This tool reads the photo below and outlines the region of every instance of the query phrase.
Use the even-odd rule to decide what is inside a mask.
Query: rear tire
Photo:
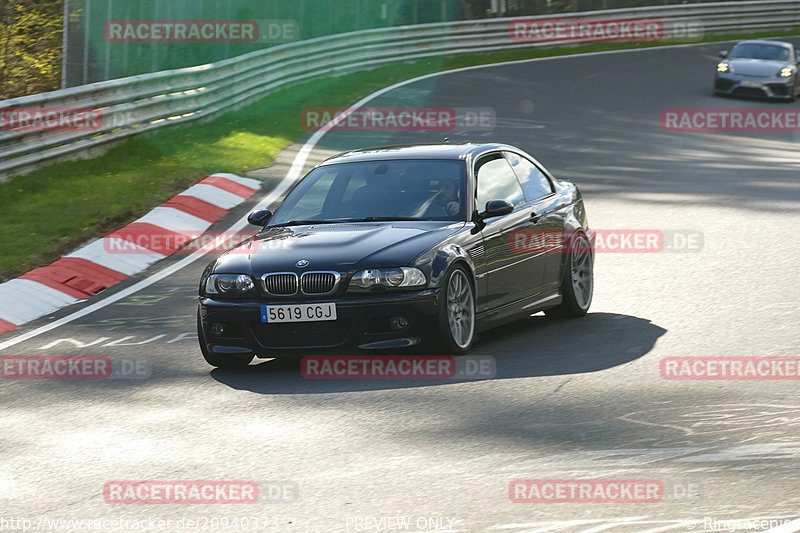
[[[459,355],[467,353],[474,343],[476,319],[474,290],[470,280],[469,274],[463,266],[457,265],[450,270],[445,276],[440,295],[440,307],[438,321],[438,347],[446,354]]]
[[[205,336],[203,331],[199,308],[198,307],[197,318],[197,333],[201,351],[206,362],[212,366],[220,368],[242,368],[247,367],[254,357],[253,355],[239,354],[231,354],[223,355],[210,353],[205,342]]]
[[[547,316],[553,318],[577,318],[585,315],[591,304],[593,293],[593,262],[594,256],[588,239],[584,233],[578,233],[569,243],[564,275],[560,290],[562,301],[558,306],[545,310]]]

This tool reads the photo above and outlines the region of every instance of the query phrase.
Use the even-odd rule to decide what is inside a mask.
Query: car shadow
[[[491,377],[440,379],[308,379],[302,376],[300,358],[274,359],[263,361],[240,370],[214,369],[210,374],[213,379],[234,389],[264,394],[319,394],[439,386],[460,382],[565,375],[600,371],[633,361],[647,354],[666,330],[646,319],[614,313],[591,313],[580,319],[555,321],[542,316],[535,316],[489,331],[482,335],[467,357],[474,358],[484,357],[493,359],[495,371]],[[391,355],[419,355],[418,351],[393,351]],[[355,355],[373,355],[363,352]]]

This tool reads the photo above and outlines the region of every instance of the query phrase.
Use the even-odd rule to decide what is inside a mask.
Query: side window
[[[524,202],[524,194],[510,165],[501,155],[495,154],[482,159],[476,164],[477,186],[477,207],[480,212],[484,209],[488,200],[503,199],[516,206]]]
[[[514,153],[508,152],[504,152],[504,154],[513,168],[524,190],[525,196],[528,201],[534,201],[553,192],[552,185],[547,177],[538,167],[528,160]]]

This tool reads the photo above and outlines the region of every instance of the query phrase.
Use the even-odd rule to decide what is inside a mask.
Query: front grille
[[[788,85],[775,83],[776,84],[768,84],[769,89],[771,90],[774,95],[779,96],[789,96],[789,89]]]
[[[267,274],[262,277],[264,289],[268,294],[282,296],[293,295],[297,293],[298,287],[298,276],[293,273],[276,273],[274,274]]]
[[[299,276],[295,273],[289,272],[271,273],[262,276],[262,282],[264,289],[269,295],[278,296],[291,296],[296,295],[299,291],[306,295],[322,295],[331,293],[335,290],[339,282],[340,276],[338,272],[307,272]]]
[[[734,94],[738,96],[742,96],[758,98],[762,98],[767,95],[761,88],[738,87],[734,90]]]
[[[715,89],[721,91],[728,91],[731,87],[733,85],[733,81],[728,79],[720,78],[715,80]]]
[[[329,272],[310,272],[302,274],[301,281],[302,292],[309,295],[316,294],[326,294],[333,291],[337,283],[339,277],[337,273]]]
[[[260,324],[251,327],[252,332],[260,345],[265,348],[297,348],[301,347],[318,348],[327,348],[339,346],[344,343],[348,333],[350,324],[348,320],[341,320],[322,322]]]

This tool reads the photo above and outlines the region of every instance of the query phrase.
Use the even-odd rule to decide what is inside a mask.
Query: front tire
[[[560,290],[562,301],[558,306],[545,310],[546,316],[554,318],[577,318],[585,315],[591,304],[593,293],[593,253],[588,239],[584,233],[578,233],[569,244],[565,272]]]
[[[214,367],[223,368],[246,368],[253,359],[253,355],[239,354],[232,354],[224,355],[214,354],[209,351],[206,345],[199,308],[198,307],[197,318],[197,334],[202,354],[207,363]]]
[[[468,272],[463,266],[457,265],[446,274],[441,292],[438,333],[438,345],[447,354],[459,355],[467,353],[472,346],[475,338],[476,312],[474,290]]]

